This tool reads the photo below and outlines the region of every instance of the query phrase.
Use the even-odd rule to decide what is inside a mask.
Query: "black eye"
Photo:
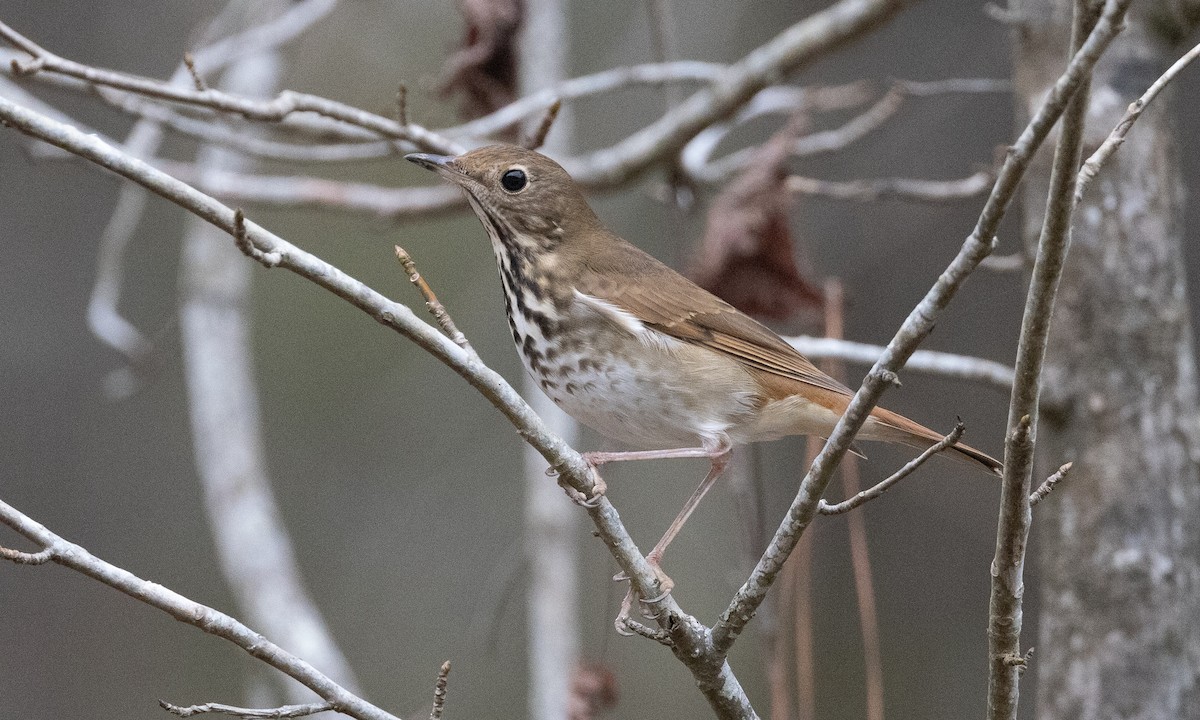
[[[527,184],[527,177],[524,171],[517,169],[510,169],[503,174],[501,178],[501,184],[504,189],[511,193],[515,193],[525,188]]]

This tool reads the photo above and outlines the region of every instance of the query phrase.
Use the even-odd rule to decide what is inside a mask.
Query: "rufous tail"
[[[923,426],[901,415],[882,408],[874,408],[863,432],[864,439],[898,443],[923,450],[942,440],[944,435]],[[1002,474],[1003,466],[1001,462],[982,452],[961,442],[944,451],[949,457],[965,461],[978,466],[982,466],[992,473],[998,475]]]

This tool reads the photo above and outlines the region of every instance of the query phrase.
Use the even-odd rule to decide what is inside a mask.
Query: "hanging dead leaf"
[[[442,96],[462,95],[461,114],[467,118],[479,117],[510,103],[517,98],[517,40],[524,10],[522,0],[459,0],[459,9],[464,18],[466,28],[460,48],[448,58],[443,69],[443,79],[440,90]]]
[[[818,311],[823,300],[821,289],[806,278],[798,266],[789,224],[791,197],[786,189],[787,163],[792,145],[807,124],[802,116],[797,116],[754,154],[743,172],[714,199],[708,212],[706,232],[690,274],[697,283],[748,314],[773,319],[787,319],[800,310]]]
[[[577,665],[572,675],[567,714],[569,720],[593,720],[605,711],[615,707],[618,697],[616,676],[608,667],[599,663],[583,661]]]

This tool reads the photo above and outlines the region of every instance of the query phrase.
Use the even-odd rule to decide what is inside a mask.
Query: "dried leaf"
[[[567,715],[570,720],[593,720],[600,714],[616,706],[618,697],[616,676],[608,667],[598,663],[581,662],[575,669],[571,681],[570,696]]]
[[[464,117],[471,118],[482,116],[512,102],[517,96],[517,39],[523,15],[523,0],[460,0],[459,9],[464,18],[466,29],[460,48],[448,58],[443,69],[443,80],[440,91],[444,97],[457,93],[462,95],[461,113]]]
[[[697,283],[748,314],[773,319],[787,319],[800,310],[815,311],[822,307],[823,297],[819,287],[804,277],[798,266],[789,224],[791,197],[786,188],[787,164],[792,144],[806,126],[799,115],[757,151],[743,172],[715,198],[709,210],[705,236],[690,274]]]

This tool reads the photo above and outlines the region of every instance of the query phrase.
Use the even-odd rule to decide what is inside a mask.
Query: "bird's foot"
[[[558,485],[564,490],[570,500],[575,504],[585,508],[594,508],[599,505],[600,499],[607,493],[607,485],[593,466],[589,466],[589,473],[592,484],[590,495],[580,491],[571,485],[553,468],[547,469],[547,475],[557,476]]]
[[[620,610],[614,622],[617,632],[623,635],[633,635],[628,626],[635,597],[641,607],[641,615],[646,618],[653,619],[657,617],[657,613],[651,607],[667,597],[671,592],[675,584],[673,580],[662,569],[659,558],[652,553],[647,559],[656,577],[658,584],[659,594],[648,598],[640,597],[638,592],[631,586],[622,602]],[[631,578],[623,571],[614,576],[614,581],[627,581]]]

